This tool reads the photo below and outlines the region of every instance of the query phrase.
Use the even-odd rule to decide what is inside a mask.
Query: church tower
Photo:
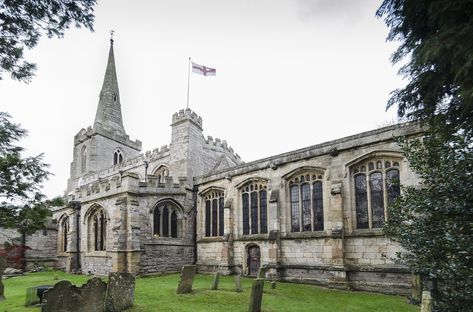
[[[68,182],[68,191],[80,186],[80,181],[89,175],[115,165],[120,165],[125,159],[137,156],[141,152],[142,143],[138,140],[132,141],[126,133],[123,124],[120,99],[113,47],[114,40],[111,38],[107,65],[102,88],[100,92],[98,105],[93,126],[86,129],[81,129],[74,139],[73,161],[70,170],[70,178]]]

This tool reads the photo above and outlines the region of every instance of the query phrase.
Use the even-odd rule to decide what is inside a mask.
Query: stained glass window
[[[267,233],[267,194],[266,185],[262,182],[253,183],[253,181],[252,184],[242,188],[242,202],[243,224],[243,235],[252,234]]]
[[[357,224],[357,228],[369,228],[368,208],[367,195],[367,190],[366,177],[364,174],[360,174],[355,177],[355,198],[356,206]]]

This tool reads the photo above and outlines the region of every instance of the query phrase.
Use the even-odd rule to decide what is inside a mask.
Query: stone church
[[[124,271],[142,274],[179,271],[182,265],[195,263],[201,272],[220,270],[229,274],[237,273],[254,276],[262,265],[268,267],[267,278],[323,285],[339,288],[378,291],[389,293],[407,293],[410,288],[410,273],[406,268],[395,264],[393,260],[400,247],[383,235],[382,226],[387,217],[387,205],[401,193],[399,183],[412,186],[419,182],[401,153],[394,139],[401,136],[414,137],[422,135],[422,129],[416,124],[394,125],[246,163],[223,140],[203,137],[203,119],[188,108],[172,115],[172,134],[169,144],[141,154],[141,141],[130,139],[123,126],[112,39],[104,79],[93,126],[80,130],[74,138],[73,155],[66,192],[67,206],[53,211],[57,233],[48,237],[57,243],[53,257],[57,266],[67,271],[103,275],[111,271]]]

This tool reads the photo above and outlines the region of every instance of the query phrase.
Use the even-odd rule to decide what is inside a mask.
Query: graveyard
[[[196,274],[193,281],[191,293],[176,294],[180,278],[179,273],[159,276],[144,277],[136,277],[136,283],[133,307],[124,311],[134,312],[161,311],[249,311],[249,305],[252,286],[254,279],[245,277],[241,278],[241,293],[235,290],[235,276],[220,276],[216,284],[215,275],[209,274]],[[330,289],[309,285],[289,283],[275,283],[273,289],[271,281],[266,280],[264,284],[261,311],[368,311],[419,311],[419,307],[408,304],[405,297],[359,292]],[[92,276],[68,274],[60,271],[49,271],[47,272],[30,273],[4,280],[6,300],[0,301],[0,311],[11,312],[27,311],[34,312],[41,311],[40,307],[25,307],[26,290],[31,287],[41,285],[53,285],[61,281],[66,280],[78,286],[84,285]],[[107,278],[102,278],[103,281],[108,282]]]

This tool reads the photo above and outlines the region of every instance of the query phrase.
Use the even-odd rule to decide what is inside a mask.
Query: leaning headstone
[[[258,278],[264,278],[262,279],[266,278],[266,273],[268,269],[267,267],[263,266],[262,265],[259,269],[258,274]]]
[[[4,288],[3,281],[2,283],[3,272],[7,265],[6,259],[4,257],[0,257],[0,301],[4,300],[5,299],[4,292]]]
[[[87,281],[87,283],[80,288],[81,295],[82,301],[82,306],[83,308],[79,311],[90,312],[104,312],[104,302],[107,290],[107,284],[97,277],[95,277]]]
[[[222,272],[218,271],[214,273],[213,280],[211,290],[217,290],[218,288],[219,280],[221,273]]]
[[[430,291],[424,291],[423,290],[422,295],[421,312],[431,312],[432,310],[432,299]]]
[[[264,280],[263,278],[255,278],[253,282],[250,298],[249,307],[249,312],[260,312],[261,310],[262,298],[263,294]]]
[[[238,292],[242,292],[243,290],[241,282],[241,276],[238,274],[234,276],[235,287],[235,291]]]
[[[134,298],[135,282],[135,278],[133,274],[129,273],[110,273],[108,283],[105,302],[105,312],[118,312],[124,310],[133,306]]]
[[[195,274],[196,266],[194,265],[186,265],[182,267],[182,269],[178,285],[176,292],[178,294],[189,293],[192,291],[193,279]]]
[[[37,295],[37,288],[35,287],[28,287],[26,291],[26,295],[25,306],[29,306],[40,303],[40,300],[38,296]]]
[[[416,304],[420,303],[421,301],[422,293],[422,289],[421,276],[418,274],[412,274],[411,281],[412,286],[412,290],[410,300],[411,303]]]
[[[52,288],[46,291],[43,295],[43,300],[41,308],[41,312],[77,312],[82,302],[80,293],[79,289],[68,281],[63,280],[59,282]]]

